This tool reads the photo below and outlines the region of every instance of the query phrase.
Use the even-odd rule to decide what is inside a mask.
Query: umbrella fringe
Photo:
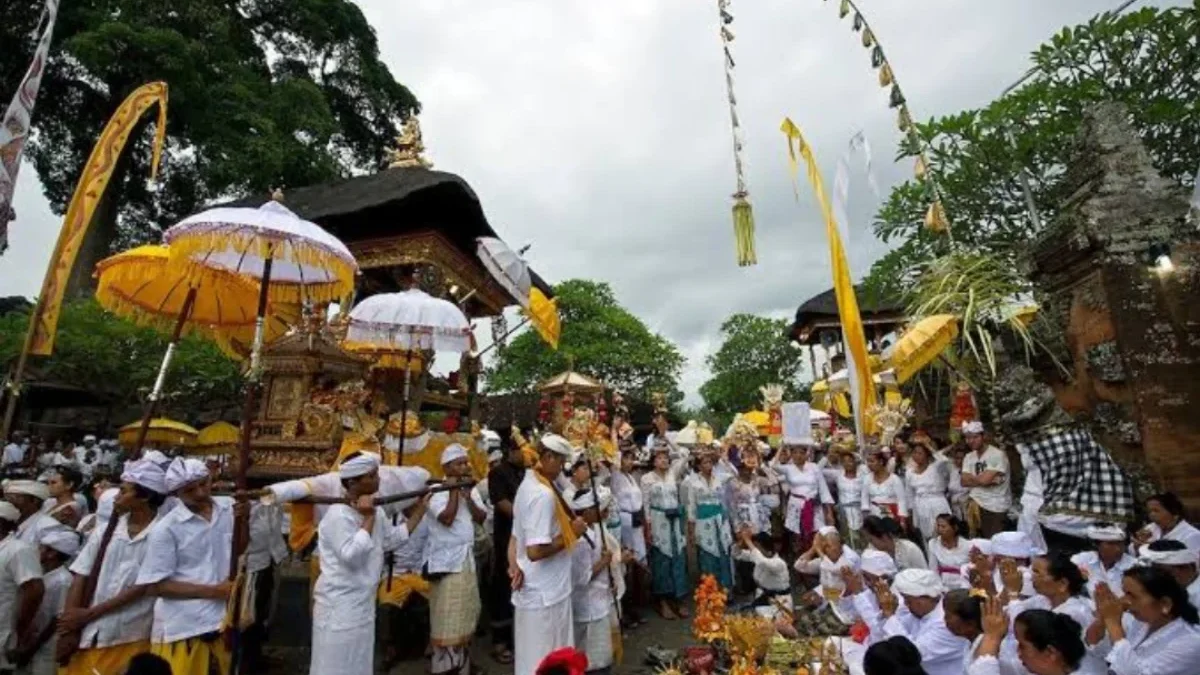
[[[169,266],[192,279],[211,268],[196,263],[209,253],[216,251],[224,252],[231,251],[240,255],[251,255],[264,259],[269,255],[292,264],[322,270],[334,279],[330,281],[301,283],[272,279],[267,297],[276,302],[300,303],[306,300],[316,303],[330,303],[347,295],[354,287],[356,264],[340,255],[315,245],[295,246],[288,240],[273,240],[254,232],[200,231],[174,237],[169,246],[170,253]],[[257,279],[248,275],[239,275],[257,284]]]

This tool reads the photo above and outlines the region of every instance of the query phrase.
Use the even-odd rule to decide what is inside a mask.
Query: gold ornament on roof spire
[[[408,168],[419,167],[429,169],[434,165],[424,157],[425,148],[418,118],[413,114],[404,124],[401,130],[401,134],[396,138],[396,148],[390,152],[388,168]]]

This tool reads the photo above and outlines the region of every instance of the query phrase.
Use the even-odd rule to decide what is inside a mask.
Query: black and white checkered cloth
[[[1064,429],[1039,437],[1036,441],[1019,444],[1018,448],[1029,453],[1030,457],[1042,474],[1044,486],[1044,505],[1041,512],[1048,514],[1059,513],[1091,517],[1109,522],[1124,522],[1134,519],[1134,496],[1132,482],[1104,448],[1095,441],[1089,431],[1082,429]]]

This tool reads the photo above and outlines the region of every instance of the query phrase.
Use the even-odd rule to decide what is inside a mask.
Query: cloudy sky
[[[831,286],[827,250],[815,203],[806,190],[794,201],[779,122],[789,115],[803,128],[831,185],[834,167],[852,134],[861,129],[874,149],[876,177],[884,190],[906,177],[911,166],[892,164],[898,138],[893,114],[848,19],[838,21],[836,0],[733,0],[736,84],[746,143],[748,181],[757,220],[759,265],[736,267],[730,209],[734,175],[715,0],[357,0],[377,32],[384,61],[423,102],[422,128],[435,168],[460,174],[474,186],[496,231],[514,246],[533,243],[528,260],[549,281],[580,277],[609,281],[623,304],[679,347],[688,359],[682,385],[692,402],[707,375],[703,359],[719,345],[718,326],[733,311],[788,316],[805,299]],[[986,104],[1029,68],[1028,53],[1064,25],[1080,23],[1119,0],[924,0],[917,2],[858,0],[886,51],[915,115],[922,119]],[[8,253],[0,258],[0,295],[36,294],[60,224],[46,204],[31,166],[20,175]],[[851,186],[849,247],[852,267],[860,276],[885,249],[869,235],[869,219],[878,204],[857,164]]]

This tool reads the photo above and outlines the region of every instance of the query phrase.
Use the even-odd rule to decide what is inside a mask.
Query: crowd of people
[[[386,667],[405,657],[428,657],[430,673],[467,675],[476,670],[470,648],[486,617],[494,662],[533,675],[550,655],[573,646],[594,675],[609,673],[626,634],[639,628],[650,610],[669,621],[687,618],[697,578],[709,574],[732,593],[731,610],[767,616],[784,636],[833,637],[865,674],[1186,675],[1200,671],[1200,532],[1185,520],[1183,505],[1170,493],[1147,499],[1145,525],[1108,523],[1076,514],[1040,514],[1041,478],[1036,466],[1023,459],[1023,490],[1013,490],[1016,474],[977,421],[963,425],[961,443],[940,443],[921,431],[900,434],[885,447],[859,447],[852,437],[789,437],[775,450],[756,437],[736,434],[710,444],[679,446],[660,414],[645,445],[621,435],[616,458],[601,456],[550,432],[531,443],[485,431],[490,470],[474,481],[466,447],[451,443],[441,455],[442,480],[419,467],[385,465],[371,447],[344,455],[331,473],[215,496],[220,464],[148,451],[131,460],[88,437],[72,451],[43,449],[47,463],[19,436],[4,449],[5,480],[0,511],[0,613],[0,672],[112,674],[128,672],[227,673],[234,657],[252,672],[261,671],[281,562],[293,553],[311,555],[313,636],[310,673],[364,675],[375,672],[377,646]],[[244,555],[234,556],[235,521],[243,512],[250,524]]]

